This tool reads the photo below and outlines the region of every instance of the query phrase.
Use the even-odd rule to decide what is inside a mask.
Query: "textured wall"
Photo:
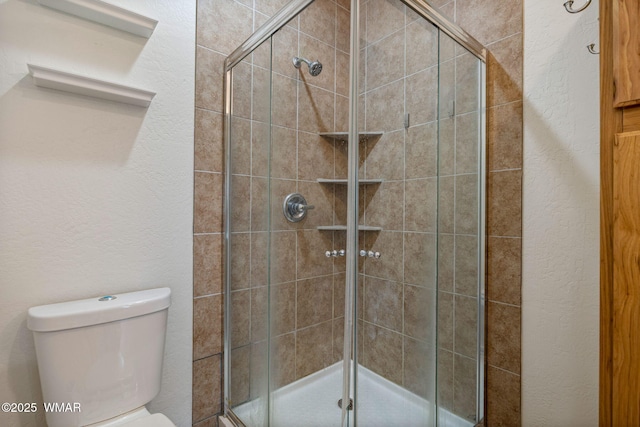
[[[162,391],[150,406],[151,411],[162,411],[180,426],[190,425],[191,368],[190,364],[192,272],[191,241],[192,213],[193,89],[195,2],[113,1],[161,21],[149,40],[48,9],[32,1],[7,0],[0,2],[0,247],[0,397],[2,401],[29,402],[42,400],[32,336],[26,327],[26,311],[32,306],[99,295],[164,286],[172,287]],[[27,73],[27,62],[69,71],[156,91],[157,95],[148,109],[83,97],[35,87]],[[35,416],[0,414],[2,426],[44,425],[42,411]]]
[[[586,45],[598,42],[598,5],[595,1],[583,13],[571,15],[556,1],[525,2],[525,59],[524,150],[525,166],[523,200],[523,345],[522,396],[523,426],[594,426],[598,425],[599,283],[599,82],[598,57],[587,52]]]

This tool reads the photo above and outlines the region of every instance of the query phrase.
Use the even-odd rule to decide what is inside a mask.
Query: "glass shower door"
[[[317,0],[287,22],[284,17],[270,38],[230,68],[228,118],[227,247],[226,350],[226,413],[249,427],[276,426],[341,426],[342,411],[338,405],[342,387],[346,221],[346,179],[348,153],[344,136],[348,129],[348,53],[349,25],[334,25],[349,18],[348,9],[337,5],[333,0]]]
[[[225,413],[247,426],[307,427],[408,425],[469,427],[481,418],[482,371],[483,267],[483,93],[481,61],[426,19],[412,1],[390,0],[353,1],[317,0],[307,4],[298,0],[299,14],[283,18],[258,46],[228,69],[225,130],[228,134],[226,200]],[[354,25],[360,33],[349,42]]]
[[[399,425],[436,426],[436,275],[437,267],[438,51],[438,29],[398,0],[360,2],[360,19],[359,128],[368,134],[360,145],[360,223],[362,228],[359,246],[364,252],[359,265],[357,320],[356,425],[368,426]]]
[[[336,4],[331,0],[317,0],[272,36],[272,57],[271,140],[269,186],[271,217],[271,229],[269,294],[271,311],[269,327],[271,339],[270,358],[270,426],[298,426],[339,427],[341,413],[338,403],[342,373],[342,345],[340,341],[343,309],[344,258],[339,255],[345,232],[339,229],[335,211],[336,178],[341,171],[336,151],[340,150],[341,142],[329,136],[341,126],[336,118],[343,102],[343,70],[337,68],[335,59],[344,54],[336,38]],[[333,25],[322,25],[329,20]]]
[[[437,291],[438,311],[438,331],[437,350],[438,354],[437,379],[439,425],[473,426],[483,418],[482,395],[484,356],[483,334],[484,328],[484,187],[484,64],[447,34],[440,30],[439,46],[438,183],[438,281]]]
[[[359,159],[359,259],[356,303],[355,424],[370,426],[392,425],[473,427],[482,418],[483,348],[484,310],[484,165],[484,63],[447,34],[400,0],[360,1],[359,100],[358,128],[362,134]]]
[[[229,416],[238,418],[248,427],[268,426],[269,412],[269,353],[271,345],[269,327],[269,304],[270,248],[272,238],[270,232],[270,169],[269,154],[271,150],[271,41],[270,37],[233,67],[227,74],[227,109],[229,113],[225,125],[230,143],[225,154],[227,163],[225,231],[226,245],[226,264],[225,335],[225,404],[230,409]]]

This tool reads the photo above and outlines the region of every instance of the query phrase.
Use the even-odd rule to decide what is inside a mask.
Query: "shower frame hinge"
[[[405,113],[404,116],[404,125],[405,129],[408,129],[410,125],[410,113]]]
[[[349,400],[349,404],[347,408],[345,408],[349,411],[353,410],[353,399],[350,398]],[[342,409],[342,404],[343,400],[342,398],[338,400],[337,404],[340,409]]]

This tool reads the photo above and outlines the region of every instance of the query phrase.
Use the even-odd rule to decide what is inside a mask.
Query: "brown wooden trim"
[[[640,334],[637,333],[640,322],[640,266],[637,261],[640,251],[640,220],[637,214],[640,203],[640,182],[637,175],[637,169],[640,162],[640,131],[617,134],[614,150],[614,174],[613,178],[614,200],[613,248],[614,252],[613,297],[613,307],[615,315],[613,322],[613,381],[612,385],[613,417],[612,426],[640,426],[640,359],[637,354],[640,343]]]
[[[600,2],[600,85],[601,103],[600,107],[601,123],[601,147],[600,152],[601,162],[600,166],[601,172],[600,249],[600,354],[599,423],[600,427],[612,427],[612,362],[613,312],[612,308],[613,294],[613,251],[612,226],[614,217],[613,212],[613,150],[615,135],[622,130],[622,113],[613,107],[615,91],[613,71],[613,9],[616,1],[609,1],[605,0]]]
[[[638,52],[640,45],[640,28],[638,28],[638,17],[640,13],[640,3],[636,0],[617,0],[609,1],[605,0],[605,3],[613,3],[613,12],[612,21],[614,30],[612,35],[613,51],[613,79],[616,89],[614,96],[614,107],[620,107],[636,105],[640,100],[640,75],[636,72],[640,67],[640,56]]]
[[[622,117],[623,115],[622,124],[623,122],[622,131],[625,132],[629,132],[637,130],[640,130],[640,106],[636,106],[622,109]]]
[[[619,108],[628,107],[632,107],[637,105],[640,104],[640,98],[638,99],[632,99],[625,101],[621,101],[615,102],[615,107]]]

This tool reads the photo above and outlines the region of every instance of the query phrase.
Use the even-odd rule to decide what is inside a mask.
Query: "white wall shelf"
[[[36,86],[59,90],[76,94],[82,95],[144,107],[148,107],[156,92],[148,91],[90,78],[39,66],[27,64],[30,73]]]
[[[153,19],[99,0],[37,0],[40,4],[51,8],[127,32],[149,39],[159,21]]]

